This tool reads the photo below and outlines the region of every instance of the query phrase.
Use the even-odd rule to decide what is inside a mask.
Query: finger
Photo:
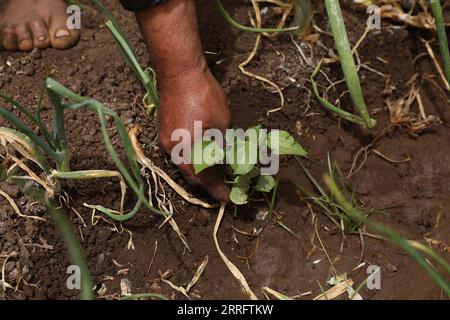
[[[205,170],[201,172],[199,176],[200,178],[200,186],[206,190],[212,197],[218,201],[223,202],[229,202],[229,194],[230,192],[228,187],[224,184],[223,178],[219,172],[217,167],[213,167]]]
[[[229,107],[224,110],[223,114],[219,117],[215,117],[212,121],[214,125],[212,126],[208,126],[208,128],[216,128],[222,131],[223,134],[226,130],[230,128],[231,124],[231,112],[229,108]],[[225,105],[229,106],[228,101],[225,101]]]

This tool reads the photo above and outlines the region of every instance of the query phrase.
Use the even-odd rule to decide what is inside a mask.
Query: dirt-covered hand
[[[165,79],[160,83],[161,87],[161,101],[159,111],[159,140],[161,145],[166,152],[170,153],[178,141],[171,141],[172,132],[177,129],[186,129],[190,132],[191,140],[191,144],[194,140],[194,121],[202,121],[202,126],[203,130],[212,129],[219,129],[224,133],[229,126],[231,118],[227,99],[221,87],[208,68],[202,68],[187,74],[181,74],[171,79]],[[182,164],[178,166],[186,180],[191,184],[199,186],[206,190],[212,197],[219,201],[229,201],[229,189],[226,187],[220,174],[216,168],[210,168],[201,172],[199,175],[195,175],[192,165],[188,164]]]

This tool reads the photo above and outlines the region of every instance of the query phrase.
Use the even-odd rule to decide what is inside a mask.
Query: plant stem
[[[159,104],[159,99],[154,76],[154,71],[152,70],[153,75],[151,75],[147,72],[143,70],[139,63],[126,39],[121,31],[118,26],[117,22],[110,20],[105,24],[111,32],[116,43],[125,59],[127,63],[133,71],[138,77],[144,86],[147,92],[151,102],[153,104],[156,106]]]
[[[46,128],[42,123],[40,120],[39,116],[40,104],[40,99],[42,95],[42,89],[41,92],[39,96],[37,109],[36,111],[36,115],[34,116],[23,106],[17,101],[8,96],[4,95],[0,92],[0,98],[10,103],[15,107],[31,121],[38,126],[40,131],[44,136],[48,144],[52,147],[54,147],[55,142],[52,137],[51,135]]]
[[[83,249],[80,244],[68,218],[64,209],[53,200],[47,197],[45,191],[22,179],[11,179],[11,182],[21,187],[23,192],[46,207],[48,212],[61,235],[63,236],[71,259],[71,263],[79,267],[81,272],[81,289],[80,298],[83,300],[93,300],[94,296],[92,291],[93,285]]]
[[[447,37],[445,27],[443,15],[442,7],[439,0],[431,0],[430,2],[436,24],[436,29],[438,37],[440,47],[441,55],[443,60],[445,72],[447,80],[450,85],[450,55]]]
[[[317,83],[315,80],[315,78],[319,72],[322,65],[323,61],[320,61],[310,78],[311,80],[313,92],[316,97],[323,106],[330,111],[335,113],[339,116],[346,120],[354,123],[364,127],[366,123],[363,118],[341,109],[325,99],[321,96],[318,87]]]
[[[68,144],[65,131],[64,108],[62,104],[61,97],[51,90],[52,89],[47,88],[47,93],[52,104],[54,109],[53,128],[53,132],[56,143],[56,152],[60,155],[61,159],[57,164],[58,171],[62,172],[66,172],[70,171],[70,162],[68,148]]]
[[[128,296],[124,296],[119,299],[120,300],[134,300],[149,299],[154,298],[152,299],[164,300],[168,300],[170,299],[165,296],[160,294],[148,293],[143,293],[139,294],[133,294]]]
[[[0,108],[0,116],[4,117],[7,121],[13,125],[16,129],[24,134],[38,147],[44,151],[56,162],[61,162],[61,156],[56,152],[30,129],[18,118],[13,114],[4,108]]]
[[[293,31],[293,35],[297,38],[303,37],[309,26],[311,21],[311,0],[296,0],[295,5],[295,12],[293,21],[291,25],[299,27]]]
[[[414,245],[412,245],[410,241],[402,237],[394,231],[379,223],[372,222],[368,219],[355,208],[353,206],[345,197],[336,185],[336,183],[330,176],[326,175],[324,178],[327,185],[331,192],[335,197],[337,201],[346,211],[351,213],[351,218],[358,223],[364,223],[373,232],[388,238],[398,246],[405,250],[429,275],[443,290],[446,294],[450,296],[450,282],[429,264]],[[432,249],[428,247],[427,254],[432,252],[436,255]],[[444,259],[437,259],[438,262],[443,263]],[[449,266],[445,269],[449,270]]]
[[[360,82],[350,46],[341,9],[340,7],[339,0],[325,0],[329,20],[336,46],[340,59],[342,68],[353,103],[364,121],[367,128],[371,128],[376,125],[376,121],[370,118],[363,96]]]
[[[275,28],[257,28],[253,27],[245,26],[235,21],[226,10],[223,6],[221,0],[215,0],[215,2],[220,12],[223,16],[227,22],[238,29],[248,32],[263,33],[268,33],[281,32],[294,31],[300,28],[297,26],[283,29]]]
[[[46,81],[47,88],[56,94],[69,100],[76,102],[77,104],[64,105],[65,108],[74,110],[82,108],[87,108],[92,111],[97,113],[99,120],[106,149],[122,176],[138,198],[138,202],[132,212],[126,215],[119,215],[111,213],[106,209],[100,206],[96,206],[97,209],[116,220],[124,221],[132,217],[139,209],[142,204],[155,213],[166,216],[166,213],[152,206],[144,194],[144,184],[139,169],[133,147],[125,126],[118,115],[98,101],[89,99],[78,95],[53,79],[49,78]],[[106,124],[106,114],[112,117],[116,126],[124,148],[125,149],[134,179],[127,169],[117,153],[112,143]]]
[[[55,112],[54,111],[53,127],[55,139],[57,143],[57,148],[62,150],[67,148],[67,140],[65,132],[64,115],[64,109],[62,105],[62,102],[60,97],[50,90],[47,90],[47,93],[52,104]]]

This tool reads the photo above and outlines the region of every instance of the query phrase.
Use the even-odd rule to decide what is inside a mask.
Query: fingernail
[[[57,38],[66,37],[70,35],[69,31],[65,29],[61,29],[57,31],[56,30],[55,37]]]
[[[42,35],[38,37],[38,41],[41,42],[46,40],[48,38],[44,35]]]

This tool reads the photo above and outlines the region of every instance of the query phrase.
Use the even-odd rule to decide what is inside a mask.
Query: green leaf
[[[255,168],[248,173],[244,175],[237,176],[234,181],[234,184],[231,189],[230,196],[230,200],[234,203],[238,205],[242,205],[247,203],[248,199],[248,192],[250,184],[252,179],[259,175],[259,169]]]
[[[252,134],[256,134],[258,146],[260,144],[262,136],[261,138],[262,132],[263,129],[261,125],[256,125],[258,126],[251,127],[247,129],[245,133],[246,135],[246,137],[250,137]]]
[[[248,199],[248,193],[247,195],[248,190],[245,189],[240,187],[232,187],[230,194],[230,200],[234,203],[238,205],[242,205],[247,203]]]
[[[215,141],[207,140],[199,140],[193,144],[191,157],[191,161],[193,165],[195,173],[196,174],[200,173],[207,168],[211,167],[223,160],[225,154],[223,150],[219,147]]]
[[[253,170],[258,161],[258,148],[261,132],[261,126],[258,126],[247,129],[243,137],[236,135],[231,131],[227,131],[225,139],[226,139],[227,146],[231,146],[231,150],[226,152],[232,152],[231,156],[227,157],[227,159],[230,159],[230,165],[235,175],[243,175],[248,173]]]
[[[237,143],[235,144],[233,149],[234,151],[232,158],[234,160],[230,165],[235,175],[244,175],[248,173],[253,170],[257,162],[258,157],[257,150],[257,146],[254,141],[251,142],[247,141],[237,140]]]
[[[273,131],[269,133],[268,138],[268,145],[271,150],[275,153],[279,155],[293,155],[306,156],[307,153],[300,144],[297,143],[294,139],[288,132],[283,130]],[[276,133],[278,133],[278,138],[276,134]]]
[[[264,192],[266,193],[271,191],[275,186],[275,178],[274,180],[273,176],[265,175],[261,175],[263,176],[259,176],[255,189],[256,190],[260,192]]]
[[[262,137],[263,131],[268,131],[265,129],[260,125],[256,125],[256,126],[251,127],[244,131],[241,129],[231,129],[226,131],[225,136],[225,141],[227,145],[232,145],[236,144],[236,140],[239,141],[250,141],[249,136],[253,140],[256,135],[256,141],[251,141],[259,144]]]

